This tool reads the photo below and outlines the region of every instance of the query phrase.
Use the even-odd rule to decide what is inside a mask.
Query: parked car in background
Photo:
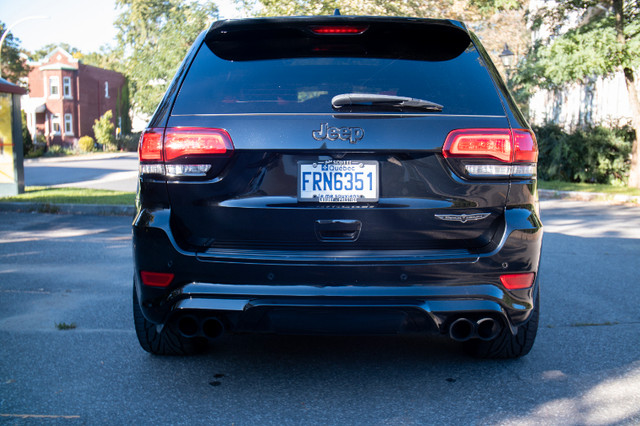
[[[225,332],[254,332],[343,334],[439,333],[461,342],[470,354],[480,357],[512,358],[528,354],[534,342],[539,319],[539,262],[543,231],[538,208],[536,184],[537,145],[533,134],[477,38],[459,21],[386,17],[324,16],[228,20],[216,22],[195,41],[139,143],[140,181],[133,233],[135,265],[133,304],[136,330],[142,348],[156,354],[190,354]]]

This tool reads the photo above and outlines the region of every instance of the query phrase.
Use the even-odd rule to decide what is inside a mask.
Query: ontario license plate
[[[298,200],[325,203],[353,203],[378,201],[379,197],[378,188],[378,161],[327,160],[316,162],[298,162]]]

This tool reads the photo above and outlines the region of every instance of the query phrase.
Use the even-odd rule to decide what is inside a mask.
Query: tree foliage
[[[525,3],[521,0],[372,0],[236,0],[236,4],[250,14],[260,16],[332,15],[335,9],[339,9],[342,15],[402,16],[453,19],[468,21],[476,21],[491,15],[499,11],[521,9]]]
[[[560,0],[551,8],[543,8],[535,13],[533,17],[536,31],[546,31],[549,35],[548,39],[543,39],[533,47],[526,60],[521,64],[519,76],[521,83],[532,88],[536,87],[557,88],[572,82],[582,83],[595,77],[606,77],[618,72],[624,73],[630,107],[630,114],[636,137],[631,150],[631,164],[629,186],[640,187],[640,146],[637,139],[640,134],[640,105],[636,85],[636,70],[640,65],[640,0]]]
[[[208,23],[217,18],[218,10],[212,2],[184,2],[177,0],[116,0],[116,4],[122,10],[116,22],[118,45],[114,53],[123,59],[125,73],[129,79],[133,110],[148,114],[153,112],[185,55],[199,33],[206,29]]]
[[[562,21],[551,25],[551,40],[542,40],[534,46],[521,70],[527,78],[539,86],[549,88],[557,88],[569,82],[582,82],[594,76],[607,76],[626,68],[637,68],[640,64],[640,18],[628,8],[625,13],[624,40],[618,40],[615,15],[609,11],[586,18],[586,22],[561,34],[557,33],[562,30]],[[554,19],[555,14],[549,15],[547,19]],[[587,14],[587,8],[582,13]],[[574,9],[574,13],[579,11]]]
[[[27,76],[29,72],[29,68],[26,64],[24,59],[20,57],[20,40],[14,37],[12,33],[8,33],[1,48],[1,65],[0,63],[2,79],[3,78],[15,84],[20,84],[20,79]],[[4,33],[6,26],[1,20],[0,23],[0,36]]]

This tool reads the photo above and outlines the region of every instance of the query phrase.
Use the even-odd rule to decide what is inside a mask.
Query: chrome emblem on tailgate
[[[458,222],[465,223],[469,221],[476,221],[484,219],[491,215],[491,213],[477,213],[473,214],[463,214],[459,215],[449,214],[435,214],[434,216],[438,219],[448,221],[454,221]]]
[[[331,127],[326,123],[321,123],[320,129],[312,131],[312,137],[316,140],[320,141],[326,139],[333,141],[337,139],[348,141],[353,145],[364,137],[364,129],[357,127]]]

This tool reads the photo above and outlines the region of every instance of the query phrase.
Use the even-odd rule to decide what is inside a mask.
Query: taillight
[[[321,26],[310,26],[311,31],[316,34],[327,35],[340,35],[351,34],[355,35],[364,33],[369,27],[365,25],[323,25]]]
[[[533,285],[535,274],[533,273],[522,273],[520,274],[505,274],[500,276],[500,280],[504,287],[509,290],[524,289],[529,288]]]
[[[199,177],[206,176],[212,166],[211,162],[217,158],[230,156],[234,149],[230,136],[225,130],[208,128],[185,128],[176,127],[164,129],[147,129],[141,139],[139,151],[141,174],[157,174],[175,177]]]
[[[168,128],[165,133],[164,142],[165,161],[170,162],[182,158],[187,158],[195,156],[222,155],[234,150],[229,134],[225,130],[204,128]]]
[[[141,162],[146,162],[163,161],[163,129],[146,129],[141,137],[139,149],[139,158]]]
[[[466,174],[472,177],[531,177],[535,174],[538,151],[535,137],[531,131],[525,130],[493,129],[460,129],[449,132],[443,147],[443,156],[449,159],[458,159],[463,163]]]

